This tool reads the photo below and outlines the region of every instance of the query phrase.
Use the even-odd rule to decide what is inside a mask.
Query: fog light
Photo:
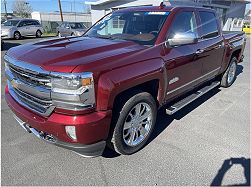
[[[75,126],[65,126],[65,129],[68,136],[74,140],[76,140],[77,139],[76,134]]]

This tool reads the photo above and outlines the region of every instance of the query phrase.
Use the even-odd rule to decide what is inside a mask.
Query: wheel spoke
[[[126,134],[124,134],[124,137],[126,137],[131,133],[132,129],[131,128],[127,130]]]
[[[132,130],[130,133],[129,142],[128,140],[129,145],[133,145],[132,144],[136,133],[135,130]]]
[[[147,111],[141,116],[140,116],[138,120],[140,121],[138,122],[141,122],[147,118],[151,115],[151,111],[149,111],[151,110]]]
[[[124,125],[124,130],[131,128],[131,123],[129,122],[125,122]]]
[[[140,116],[138,115],[140,115],[141,104],[137,104],[135,108],[136,115]]]

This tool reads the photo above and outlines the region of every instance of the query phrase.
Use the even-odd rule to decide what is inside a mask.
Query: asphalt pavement
[[[3,56],[8,48],[38,40],[29,38],[21,40],[6,40],[2,51],[1,74],[2,78],[1,93],[1,185],[37,185],[48,186],[57,185],[134,185],[223,185],[246,184],[250,183],[250,42],[247,43],[244,61],[237,66],[238,78],[230,88],[221,88],[213,90],[192,103],[172,116],[167,116],[163,110],[159,111],[155,132],[147,146],[135,154],[128,156],[118,155],[107,150],[102,157],[90,158],[84,158],[68,150],[45,143],[22,129],[15,120],[4,99],[4,89],[6,82],[4,71]]]

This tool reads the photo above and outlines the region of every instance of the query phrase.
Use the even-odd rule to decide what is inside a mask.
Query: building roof
[[[117,0],[99,0],[95,2],[86,1],[85,4],[92,5],[99,5],[106,4]]]

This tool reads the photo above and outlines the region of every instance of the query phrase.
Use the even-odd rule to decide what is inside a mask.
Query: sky
[[[59,10],[58,5],[58,0],[27,0],[27,1],[31,6],[33,10],[33,11],[48,12],[58,11]],[[71,12],[71,8],[73,12],[83,12],[86,6],[84,3],[86,1],[98,1],[96,0],[61,0],[61,3],[63,11],[67,12]],[[6,0],[7,2],[7,10],[8,12],[12,12],[12,5],[15,0]],[[4,10],[3,3],[1,3],[1,11],[4,12]],[[248,6],[247,4],[247,9],[251,9],[251,4],[249,4]],[[4,1],[2,0],[0,1],[2,2]],[[75,1],[75,5],[74,7],[74,3]]]
[[[48,12],[58,11],[59,10],[58,5],[58,0],[27,0],[27,1],[31,6],[33,11]],[[71,8],[73,12],[83,12],[83,11],[86,6],[84,2],[86,1],[84,0],[61,0],[61,2],[62,10],[66,12],[71,12]],[[12,12],[12,5],[15,0],[6,0],[7,4],[7,10],[8,12]],[[3,0],[1,0],[1,11],[4,12]],[[96,1],[94,0],[86,0],[89,1]],[[74,5],[75,3],[75,7]]]

